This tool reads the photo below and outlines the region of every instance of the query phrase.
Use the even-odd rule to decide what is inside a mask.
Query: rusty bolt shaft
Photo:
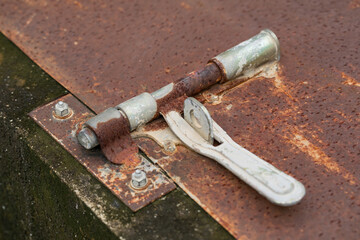
[[[220,81],[224,82],[234,79],[250,72],[255,72],[254,69],[268,62],[278,61],[280,58],[280,49],[278,40],[275,34],[271,31],[266,29],[250,39],[241,43],[211,59],[207,65],[202,69],[190,73],[185,77],[158,90],[150,94],[146,93],[141,94],[118,105],[116,108],[123,113],[129,124],[131,131],[144,124],[158,117],[160,112],[168,111],[168,106],[174,100],[184,96],[190,97],[211,86]],[[88,134],[88,130],[82,129],[78,136],[79,142],[87,149],[95,147],[98,143],[93,139],[94,135],[89,136],[83,136]],[[85,127],[91,122],[92,125],[96,124],[104,119],[108,119],[106,110],[85,123]],[[178,107],[177,103],[173,103],[174,107]],[[91,139],[91,141],[83,141]]]

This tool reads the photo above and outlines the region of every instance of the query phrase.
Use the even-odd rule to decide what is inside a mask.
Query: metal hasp
[[[279,42],[275,34],[269,30],[262,30],[259,34],[244,42],[243,42],[211,59],[203,69],[189,73],[187,76],[152,93],[143,93],[116,106],[115,108],[120,112],[119,117],[124,119],[129,125],[130,130],[132,131],[158,117],[160,112],[166,112],[175,108],[181,109],[175,103],[171,104],[175,99],[186,96],[192,96],[209,87],[219,82],[223,82],[228,81],[249,73],[249,72],[256,73],[258,67],[263,64],[279,60],[280,54]],[[85,127],[79,132],[78,137],[79,143],[87,149],[91,149],[101,143],[95,129],[98,123],[101,123],[105,119],[112,119],[108,115],[110,111],[106,110],[84,124]]]
[[[228,81],[239,77],[249,72],[256,72],[256,68],[270,61],[276,61],[280,60],[279,43],[274,33],[269,30],[264,30],[249,40],[243,42],[210,60],[205,69],[191,74],[187,77],[175,83],[170,84],[152,93],[143,93],[119,105],[115,108],[110,108],[85,123],[85,128],[81,130],[78,136],[80,143],[89,150],[89,142],[95,146],[97,141],[95,135],[99,138],[97,131],[86,136],[90,129],[96,129],[98,123],[103,123],[103,119],[109,120],[113,118],[109,113],[116,114],[116,118],[122,117],[127,119],[131,131],[155,118],[161,113],[173,132],[191,149],[218,162],[252,187],[274,204],[285,206],[290,206],[299,202],[305,196],[305,187],[299,182],[235,143],[218,124],[213,121],[205,107],[193,98],[186,98],[184,105],[184,114],[186,121],[180,115],[179,101],[185,96],[190,96],[220,81]],[[190,82],[193,76],[203,76],[194,81]],[[220,146],[213,146],[214,139],[219,142]],[[213,72],[210,76],[204,73]],[[213,68],[215,63],[218,68]],[[84,145],[83,139],[87,140]]]
[[[282,206],[291,206],[297,204],[305,195],[305,187],[299,181],[279,170],[270,164],[243,148],[231,139],[223,129],[211,118],[209,113],[205,107],[194,98],[185,99],[184,108],[185,121],[179,112],[171,111],[163,115],[170,128],[183,143],[191,149],[200,154],[215,160],[249,185],[270,201],[275,204]],[[213,145],[214,138],[219,143],[218,147]]]

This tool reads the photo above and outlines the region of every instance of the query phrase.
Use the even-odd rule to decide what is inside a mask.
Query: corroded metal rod
[[[279,42],[275,34],[267,28],[248,40],[243,42],[212,58],[204,68],[190,73],[183,78],[173,83],[171,83],[152,93],[145,92],[99,114],[88,121],[84,124],[84,128],[80,131],[77,137],[80,144],[87,149],[91,149],[99,144],[99,126],[104,126],[112,117],[107,115],[110,113],[119,112],[115,118],[128,123],[127,126],[131,132],[138,127],[145,124],[158,117],[160,111],[165,111],[168,104],[175,99],[184,96],[192,96],[213,85],[219,82],[225,82],[240,77],[266,63],[280,60],[280,51]]]

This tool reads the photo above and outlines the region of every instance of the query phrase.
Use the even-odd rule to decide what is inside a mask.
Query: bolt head
[[[77,138],[79,143],[86,149],[91,149],[98,145],[99,144],[97,140],[97,138],[94,132],[88,128],[86,127],[85,127],[78,133]]]
[[[147,182],[147,180],[146,173],[143,171],[138,169],[133,173],[132,174],[131,185],[136,189],[138,189],[146,186]]]
[[[56,116],[61,117],[66,117],[70,112],[68,104],[62,101],[60,101],[55,105],[54,109],[55,113]]]

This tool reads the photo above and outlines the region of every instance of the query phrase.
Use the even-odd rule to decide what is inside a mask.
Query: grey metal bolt
[[[86,127],[82,129],[77,136],[78,142],[86,149],[91,149],[99,144],[97,140],[97,138],[94,132],[88,128]]]
[[[131,183],[132,187],[136,189],[140,189],[146,186],[146,185],[148,181],[146,175],[147,174],[143,171],[138,169],[133,173],[132,174]]]
[[[60,101],[55,105],[54,110],[56,116],[62,118],[68,116],[70,114],[70,110],[68,104],[62,101]]]

